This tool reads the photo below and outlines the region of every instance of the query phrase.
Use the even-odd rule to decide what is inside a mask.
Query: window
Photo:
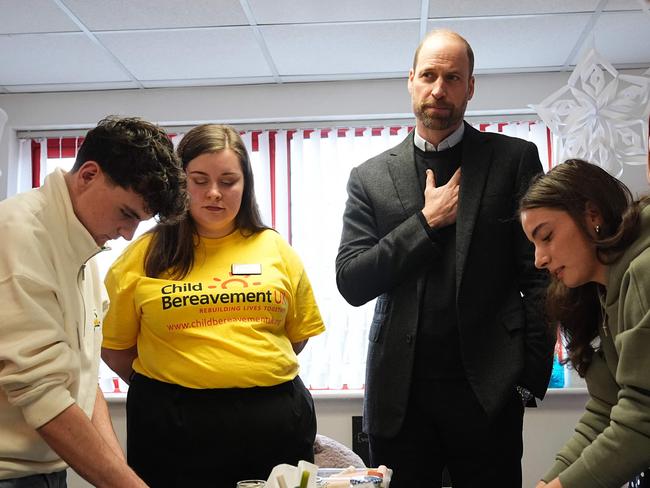
[[[300,356],[302,378],[310,388],[320,390],[362,389],[364,384],[367,338],[373,311],[373,302],[357,308],[347,304],[336,289],[334,264],[341,232],[341,219],[347,197],[346,184],[351,168],[399,143],[413,127],[407,126],[392,126],[251,131],[241,132],[250,154],[255,178],[255,189],[262,216],[266,224],[275,228],[291,243],[301,257],[313,286],[327,330],[324,334],[312,339]],[[81,139],[72,138],[53,138],[32,142],[33,175],[42,168],[44,175],[57,166],[70,167]],[[550,166],[551,142],[550,132],[540,121],[525,122],[479,123],[474,126],[480,130],[505,133],[535,142],[540,152],[540,159],[547,170]],[[104,273],[128,243],[121,239],[110,243],[112,251],[100,254],[99,265]],[[106,369],[102,370],[104,388],[112,391],[112,373]],[[154,221],[140,224],[137,235],[154,225]],[[176,144],[184,134],[175,134],[171,140]],[[38,163],[35,155],[39,155],[44,164]]]
[[[311,280],[327,329],[323,335],[314,339],[301,355],[302,378],[313,389],[362,389],[365,379],[365,365],[368,333],[374,309],[374,300],[358,308],[350,306],[340,295],[336,287],[334,265],[341,233],[343,213],[347,197],[346,184],[351,168],[401,142],[412,128],[407,126],[390,127],[299,130],[292,135],[290,146],[291,178],[291,230],[292,244],[301,256]],[[545,126],[538,122],[476,124],[476,128],[483,131],[501,132],[535,142],[540,152],[540,159],[547,164],[549,160],[548,143],[550,134]]]

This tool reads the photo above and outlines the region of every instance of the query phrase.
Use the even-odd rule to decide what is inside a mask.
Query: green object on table
[[[301,475],[301,479],[299,484],[299,488],[307,488],[308,480],[309,480],[310,472],[305,470],[306,471],[303,471]]]

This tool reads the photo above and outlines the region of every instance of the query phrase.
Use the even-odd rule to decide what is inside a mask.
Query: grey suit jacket
[[[516,215],[518,201],[534,175],[542,171],[537,150],[532,143],[498,134],[482,133],[465,124],[459,205],[456,223],[456,300],[462,360],[468,380],[488,415],[495,416],[511,396],[516,385],[525,386],[540,398],[544,396],[550,376],[554,339],[543,319],[543,298],[547,283],[547,274],[534,268],[533,247],[526,239]],[[350,175],[341,242],[336,262],[336,274],[339,291],[350,304],[358,306],[378,297],[369,336],[364,414],[364,429],[370,434],[390,437],[398,433],[403,421],[410,390],[420,308],[427,270],[440,259],[440,249],[435,238],[428,235],[418,215],[425,203],[416,173],[412,132],[402,143],[354,168]],[[441,287],[452,285],[440,282]]]

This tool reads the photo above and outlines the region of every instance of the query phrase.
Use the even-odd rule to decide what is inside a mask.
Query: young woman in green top
[[[535,266],[548,270],[552,277],[547,294],[547,310],[551,323],[558,324],[566,340],[569,362],[586,381],[590,398],[573,436],[557,454],[555,463],[536,488],[565,488],[620,487],[650,465],[650,206],[648,197],[634,202],[628,187],[599,167],[581,160],[569,160],[536,178],[520,202],[521,223],[528,238],[535,246]],[[641,486],[642,478],[637,478],[632,486]]]

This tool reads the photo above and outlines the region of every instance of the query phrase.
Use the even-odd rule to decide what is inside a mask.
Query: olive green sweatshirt
[[[586,411],[576,426],[574,435],[558,453],[553,468],[542,478],[547,482],[558,476],[564,488],[619,488],[637,474],[650,466],[650,205],[642,210],[642,231],[620,259],[608,267],[606,294],[604,302],[606,320],[599,330],[601,346],[587,372],[586,381],[590,398],[586,406]]]

